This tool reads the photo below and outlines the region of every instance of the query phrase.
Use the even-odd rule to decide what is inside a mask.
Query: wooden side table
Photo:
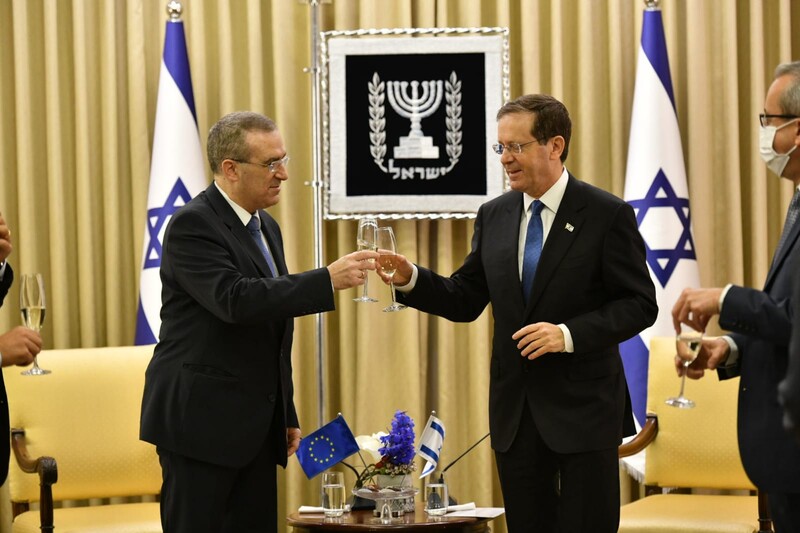
[[[379,519],[373,516],[372,510],[362,510],[345,513],[341,518],[325,518],[322,513],[293,513],[287,516],[287,522],[295,533],[354,532],[359,533],[365,532],[388,531],[395,532],[400,531],[426,533],[490,533],[489,518],[464,517],[460,516],[452,517],[447,516],[434,518],[428,517],[421,503],[417,502],[414,513],[407,513],[390,524],[381,524]]]

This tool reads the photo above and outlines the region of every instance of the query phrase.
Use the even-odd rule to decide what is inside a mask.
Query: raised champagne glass
[[[681,379],[680,391],[678,396],[668,398],[665,403],[671,406],[679,408],[691,408],[695,407],[695,402],[685,396],[684,391],[687,369],[697,357],[702,346],[703,332],[696,331],[684,325],[680,334],[676,335],[676,342],[677,356],[681,359],[683,367],[683,372]]]
[[[397,266],[396,241],[393,231],[391,227],[378,227],[376,235],[377,250],[379,254],[379,263],[383,271],[392,278],[396,271]],[[394,284],[390,281],[390,286],[392,303],[383,309],[384,312],[394,312],[406,309],[406,306],[397,302],[396,297]]]
[[[357,239],[357,246],[359,251],[367,250],[376,251],[376,237],[377,221],[374,217],[366,216],[359,220]],[[367,275],[364,280],[363,291],[361,296],[353,299],[357,302],[377,302],[378,300],[368,295],[368,282],[369,276]],[[370,259],[369,261],[374,261]]]
[[[38,273],[34,274],[23,274],[21,278],[20,291],[20,307],[23,325],[28,328],[33,330],[39,332],[44,322],[46,310],[46,304],[44,287],[42,275]],[[39,367],[36,355],[33,360],[33,367],[21,372],[22,375],[42,375],[51,373],[51,371]]]

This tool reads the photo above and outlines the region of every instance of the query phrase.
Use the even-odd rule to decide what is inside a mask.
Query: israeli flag
[[[645,241],[648,267],[655,286],[659,313],[654,325],[620,346],[635,417],[639,426],[645,425],[650,337],[675,335],[670,311],[684,287],[699,287],[699,273],[692,234],[687,181],[661,12],[658,8],[647,8],[644,13],[641,44],[638,59],[624,194],[624,198],[635,210],[639,230]]]
[[[435,469],[438,463],[445,434],[445,428],[443,422],[432,414],[428,420],[424,429],[420,437],[420,442],[416,453],[427,461],[420,475],[421,479],[431,474]]]
[[[136,345],[157,343],[160,328],[161,290],[160,269],[163,237],[166,226],[173,213],[206,187],[206,179],[197,122],[183,23],[179,20],[169,20],[166,25],[165,44],[160,73],[147,208],[147,217],[144,235],[140,292],[135,339]]]

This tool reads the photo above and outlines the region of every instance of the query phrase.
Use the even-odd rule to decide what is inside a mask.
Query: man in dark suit
[[[22,326],[18,326],[0,336],[0,363],[3,367],[13,365],[25,366],[31,364],[35,355],[41,351],[42,345],[42,340],[39,333]],[[0,216],[0,308],[13,281],[13,270],[6,260],[12,250],[11,233],[1,213]],[[0,428],[6,432],[6,436],[0,439],[0,484],[5,482],[8,472],[10,452],[9,423],[9,415],[6,391],[2,372],[0,372]]]
[[[794,435],[797,441],[800,442],[800,261],[800,254],[792,270],[793,280],[792,303],[793,309],[792,326],[789,350],[789,357],[786,377],[779,385],[779,397],[784,409],[783,423],[786,430]]]
[[[778,401],[778,384],[786,375],[791,327],[791,283],[795,274],[791,267],[800,259],[800,224],[796,223],[800,208],[800,151],[795,150],[800,143],[800,62],[779,65],[765,99],[764,112],[760,117],[760,152],[770,170],[794,183],[795,191],[781,238],[772,260],[763,290],[729,285],[724,288],[685,289],[674,306],[672,313],[676,332],[682,323],[704,332],[710,317],[718,315],[721,328],[734,332],[729,336],[704,340],[700,353],[688,370],[687,377],[698,379],[709,369],[716,369],[721,380],[741,375],[738,406],[738,438],[740,454],[746,473],[759,489],[768,493],[770,509],[777,533],[800,531],[800,446],[782,428],[783,410]]]
[[[507,173],[512,191],[482,205],[475,221],[472,248],[463,265],[448,278],[411,264],[402,256],[395,278],[404,304],[456,321],[473,321],[490,302],[495,322],[490,374],[490,429],[510,532],[617,532],[619,516],[618,446],[623,436],[634,433],[629,396],[617,345],[652,324],[658,314],[654,288],[645,263],[645,251],[632,208],[617,197],[573,178],[564,167],[572,129],[568,111],[562,103],[548,95],[526,95],[506,104],[498,111],[498,143],[494,147]]]
[[[288,158],[282,137],[273,120],[253,112],[238,112],[224,116],[209,131],[207,151],[214,182],[173,216],[165,233],[161,268],[162,302],[160,339],[146,373],[140,432],[141,438],[156,445],[163,471],[161,514],[164,533],[277,532],[276,465],[286,466],[288,456],[296,451],[301,437],[293,397],[291,356],[294,317],[335,309],[333,291],[361,285],[377,254],[367,251],[346,255],[327,267],[296,274],[288,274],[279,225],[263,210],[276,204],[286,179]]]

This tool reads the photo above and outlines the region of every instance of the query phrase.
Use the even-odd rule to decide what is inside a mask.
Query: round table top
[[[293,513],[287,516],[287,523],[297,531],[377,531],[394,530],[430,532],[447,530],[477,533],[488,531],[488,518],[456,516],[430,517],[425,513],[421,502],[416,502],[414,513],[406,513],[402,516],[393,520],[391,524],[382,524],[379,518],[373,515],[372,509],[352,511],[338,518],[327,518],[321,513]]]

